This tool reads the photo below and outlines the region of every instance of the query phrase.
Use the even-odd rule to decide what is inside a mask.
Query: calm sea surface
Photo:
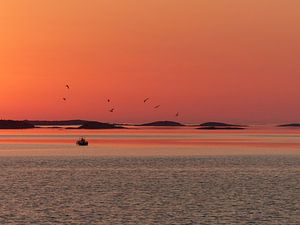
[[[300,132],[296,130],[258,130],[226,132],[183,130],[150,130],[96,131],[86,132],[82,134],[77,131],[51,130],[42,129],[23,131],[0,131],[0,224],[157,224],[300,224]],[[81,134],[90,140],[91,145],[85,148],[77,147],[73,144]]]

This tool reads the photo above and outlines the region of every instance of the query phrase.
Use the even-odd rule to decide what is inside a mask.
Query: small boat
[[[80,146],[88,146],[88,141],[83,138],[79,138],[81,139],[77,140],[76,144]]]

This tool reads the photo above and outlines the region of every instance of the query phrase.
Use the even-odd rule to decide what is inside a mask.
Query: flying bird
[[[177,118],[179,116],[179,112],[177,112],[176,115]]]
[[[64,98],[62,98],[63,101],[67,101],[66,100],[65,96]]]
[[[153,108],[156,109],[160,107],[160,105],[157,105]]]
[[[146,103],[149,99],[150,98],[146,98],[145,100],[144,98],[144,103]]]
[[[107,99],[108,104],[111,100],[109,99]]]
[[[70,89],[70,86],[68,85],[65,86],[67,87],[65,88]]]
[[[115,109],[113,108],[109,111],[112,113],[113,113]]]

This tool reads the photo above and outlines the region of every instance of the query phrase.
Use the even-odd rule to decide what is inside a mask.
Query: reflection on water
[[[300,175],[300,130],[278,130],[216,131],[198,131],[191,129],[155,130],[76,131],[39,129],[22,131],[0,131],[0,224],[143,224],[300,224]],[[77,147],[75,142],[79,136],[85,136],[92,144],[87,147]]]
[[[26,223],[41,224],[171,224],[299,224],[300,164],[300,156],[255,156],[231,157],[122,157],[109,158],[97,157],[4,157],[0,158],[0,223],[22,224]]]
[[[234,131],[201,131],[190,128],[182,129],[145,129],[103,130],[94,130],[90,131],[54,129],[40,129],[19,131],[7,130],[0,130],[0,156],[52,156],[56,155],[83,156],[190,156],[209,155],[272,154],[299,154],[300,144],[300,129],[272,129],[268,130],[254,129]],[[75,142],[80,136],[84,136],[89,140],[90,146],[86,148],[79,148],[75,146]]]

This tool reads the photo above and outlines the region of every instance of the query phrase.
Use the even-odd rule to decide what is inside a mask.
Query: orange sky
[[[55,0],[49,1],[31,0],[0,1],[0,98],[1,102],[0,117],[8,119],[71,119],[76,118],[123,122],[140,122],[165,119],[176,120],[175,114],[178,110],[181,115],[178,120],[184,122],[198,122],[210,120],[250,123],[263,123],[300,121],[300,62],[300,1],[296,0],[129,0]],[[115,113],[109,113],[108,109],[113,106],[117,109]],[[145,105],[142,100],[150,96],[150,102]],[[160,103],[162,108],[155,110],[151,108]],[[108,97],[112,99],[112,106],[108,105],[106,101]],[[70,84],[71,90],[67,91],[63,85]],[[69,100],[64,103],[61,97],[65,97]]]

